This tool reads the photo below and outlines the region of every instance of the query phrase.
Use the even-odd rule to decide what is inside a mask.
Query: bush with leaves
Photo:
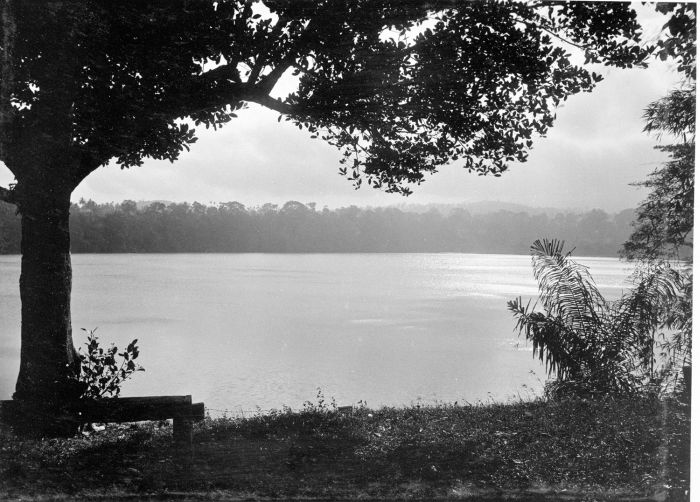
[[[86,344],[86,352],[79,351],[80,369],[79,379],[84,389],[81,398],[86,399],[94,399],[108,397],[118,397],[120,393],[122,384],[138,371],[144,371],[143,367],[134,363],[139,354],[136,338],[129,344],[123,352],[119,352],[118,348],[113,344],[108,348],[101,347],[94,329],[89,332]]]
[[[555,395],[566,393],[582,394],[633,393],[645,390],[659,391],[668,387],[670,375],[674,374],[675,360],[665,348],[668,333],[676,334],[683,329],[669,313],[676,302],[683,284],[681,272],[666,264],[659,264],[644,270],[638,270],[632,278],[633,287],[617,301],[606,301],[599,291],[587,268],[573,260],[570,252],[563,253],[564,241],[536,240],[531,247],[532,263],[539,290],[539,300],[543,310],[536,311],[537,302],[524,305],[521,298],[508,302],[508,308],[516,318],[516,328],[533,346],[533,355],[544,363],[550,375],[555,374],[556,380],[547,388]]]

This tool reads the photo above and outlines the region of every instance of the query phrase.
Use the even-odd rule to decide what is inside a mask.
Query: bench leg
[[[191,447],[192,443],[192,436],[193,422],[191,418],[187,417],[175,417],[173,420],[173,435],[175,442],[183,446]]]

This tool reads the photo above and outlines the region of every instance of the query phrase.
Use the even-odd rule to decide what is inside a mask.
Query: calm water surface
[[[545,372],[513,329],[513,320],[506,308],[506,300],[537,294],[528,256],[460,254],[191,254],[113,255],[74,255],[73,322],[76,345],[82,345],[86,336],[79,328],[95,328],[103,343],[115,342],[120,348],[138,337],[141,363],[147,369],[125,385],[122,395],[192,394],[195,400],[204,401],[214,414],[303,405],[303,401],[315,399],[317,388],[343,405],[363,400],[371,406],[460,401],[503,400],[540,391]],[[10,398],[18,371],[20,342],[19,256],[0,256],[0,399]],[[590,267],[599,287],[608,299],[621,294],[630,266],[611,258],[588,258],[579,260]]]

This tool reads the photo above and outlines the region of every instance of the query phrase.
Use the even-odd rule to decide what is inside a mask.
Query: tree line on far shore
[[[503,210],[489,213],[471,213],[462,207],[447,211],[408,212],[393,208],[360,208],[353,206],[334,209],[318,209],[314,203],[287,202],[283,205],[266,204],[256,207],[248,207],[236,202],[211,205],[155,202],[142,207],[134,201],[101,204],[82,200],[72,205],[70,218],[71,248],[73,253],[270,252],[288,253],[303,252],[457,252],[522,254],[536,238],[545,235],[556,236],[575,246],[577,256],[616,256],[630,233],[635,214],[631,209],[612,215],[597,209],[582,213],[536,214]],[[0,254],[17,254],[20,249],[20,222],[12,206],[0,204]]]

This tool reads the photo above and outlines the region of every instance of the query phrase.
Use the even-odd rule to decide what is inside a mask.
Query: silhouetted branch
[[[0,186],[0,201],[1,201],[12,204],[16,204],[16,202],[14,198],[14,191]]]

